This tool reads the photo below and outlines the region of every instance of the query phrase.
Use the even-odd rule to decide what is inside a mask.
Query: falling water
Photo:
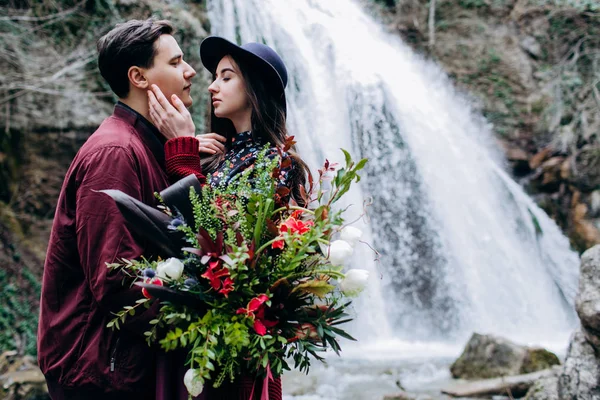
[[[373,270],[371,286],[357,307],[357,324],[352,328],[365,344],[384,343],[387,352],[397,343],[462,343],[474,331],[500,334],[522,342],[565,341],[576,320],[572,306],[578,279],[578,258],[554,223],[504,171],[502,159],[493,143],[490,126],[472,108],[467,98],[456,91],[441,69],[415,53],[395,36],[388,34],[355,3],[349,0],[209,0],[212,33],[240,43],[259,41],[274,47],[286,62],[290,78],[287,90],[290,131],[298,138],[300,153],[315,170],[326,159],[342,161],[340,147],[350,150],[355,159],[366,157],[370,159],[360,183],[350,195],[352,219],[362,213],[364,199],[373,199],[368,211],[367,239],[380,253],[379,262],[366,245],[357,255],[354,265]]]

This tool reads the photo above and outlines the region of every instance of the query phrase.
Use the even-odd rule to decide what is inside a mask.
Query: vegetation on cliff
[[[64,175],[77,149],[111,111],[116,99],[96,70],[96,40],[118,23],[133,18],[143,19],[153,16],[172,20],[177,30],[178,41],[191,65],[200,65],[198,50],[200,42],[209,28],[203,1],[190,1],[185,8],[160,1],[90,0],[10,0],[0,8],[0,120],[0,258],[3,268],[0,272],[0,349],[17,349],[30,354],[35,353],[35,338],[42,267],[54,210]],[[198,126],[204,126],[205,107],[197,106],[192,113]],[[192,88],[197,104],[207,103],[201,83]]]
[[[398,33],[419,52],[427,54],[443,67],[463,91],[471,95],[483,114],[492,124],[499,142],[504,147],[514,175],[564,230],[577,250],[583,251],[600,241],[600,3],[592,0],[371,0],[380,5],[380,15],[391,31]]]

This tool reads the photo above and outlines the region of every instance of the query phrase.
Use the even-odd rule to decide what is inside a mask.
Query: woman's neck
[[[231,118],[230,119],[235,127],[236,133],[240,133],[252,130],[251,119],[251,108],[242,113]]]

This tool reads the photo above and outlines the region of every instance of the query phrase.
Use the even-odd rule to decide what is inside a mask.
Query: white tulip
[[[157,275],[162,278],[168,278],[174,280],[179,279],[182,275],[184,269],[184,265],[179,259],[175,258],[171,258],[159,263],[156,268]]]
[[[340,281],[339,284],[340,289],[345,295],[350,296],[356,296],[363,291],[367,284],[368,279],[369,275],[369,271],[362,269],[351,269],[345,274],[345,278]]]
[[[348,258],[353,254],[353,247],[347,242],[343,240],[334,240],[330,245],[328,250],[329,254],[329,258],[330,262],[334,265],[343,265]]]
[[[350,226],[346,226],[348,227],[343,228],[340,233],[340,238],[353,246],[360,240],[363,234],[363,233],[360,229]]]
[[[184,384],[189,394],[194,397],[199,395],[203,390],[203,385],[202,380],[199,375],[200,370],[194,369],[188,369],[184,376]]]

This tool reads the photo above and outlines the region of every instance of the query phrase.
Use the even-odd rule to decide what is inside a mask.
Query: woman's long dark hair
[[[247,95],[252,108],[251,119],[251,127],[254,140],[260,143],[269,143],[273,146],[283,147],[288,135],[286,124],[286,114],[283,96],[267,82],[260,74],[261,68],[255,67],[235,57],[231,56],[234,62],[234,66],[244,79]],[[289,187],[291,191],[291,197],[299,206],[306,206],[307,200],[302,194],[302,187],[306,189],[306,182],[311,173],[307,165],[296,152],[295,146],[292,146],[288,152],[292,160],[292,169],[288,177]],[[226,149],[230,148],[232,137],[237,133],[233,124],[229,119],[215,117],[214,108],[211,104],[211,115],[210,120],[211,132],[217,133],[227,138]],[[207,173],[214,172],[221,160],[220,154],[203,158],[202,162],[202,170]]]

